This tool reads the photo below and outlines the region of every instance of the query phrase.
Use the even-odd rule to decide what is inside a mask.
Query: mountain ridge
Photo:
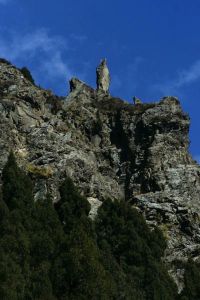
[[[164,259],[169,271],[181,290],[184,271],[180,264],[190,258],[199,261],[200,257],[200,240],[199,217],[198,211],[200,206],[200,166],[193,160],[188,151],[189,143],[188,135],[190,123],[188,115],[183,112],[179,100],[174,97],[166,97],[155,103],[143,104],[130,104],[101,91],[96,91],[78,79],[73,78],[70,83],[70,93],[66,98],[58,97],[51,92],[36,86],[26,79],[20,70],[4,61],[0,61],[0,147],[1,151],[0,168],[2,170],[10,150],[14,151],[18,162],[34,180],[35,185],[34,190],[35,200],[42,198],[50,192],[56,203],[60,197],[58,187],[65,175],[70,176],[79,188],[83,195],[87,197],[93,208],[92,216],[94,217],[98,206],[107,198],[126,200],[139,210],[144,216],[149,226],[153,227],[158,225],[166,236],[168,244]]]

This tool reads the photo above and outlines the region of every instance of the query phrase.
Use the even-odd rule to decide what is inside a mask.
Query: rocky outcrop
[[[28,172],[35,182],[35,200],[41,199],[49,191],[54,197],[54,202],[59,200],[58,187],[65,175],[69,175],[88,199],[92,206],[91,217],[94,218],[101,201],[109,197],[128,201],[142,213],[151,227],[158,225],[162,230],[168,241],[168,246],[164,259],[171,274],[175,278],[181,290],[181,281],[184,271],[182,263],[190,257],[198,261],[200,257],[200,231],[199,227],[200,189],[200,167],[191,157],[188,151],[189,141],[188,136],[190,121],[188,115],[183,112],[179,100],[173,97],[167,97],[156,103],[134,105],[112,97],[106,93],[100,93],[74,77],[70,83],[70,94],[64,99],[57,97],[51,92],[37,87],[24,78],[19,69],[0,61],[0,170],[2,170],[10,150],[14,150],[19,164]]]
[[[106,93],[110,92],[109,91],[110,81],[110,77],[109,70],[107,66],[106,59],[103,59],[100,64],[97,68],[96,70],[97,80],[97,90]]]

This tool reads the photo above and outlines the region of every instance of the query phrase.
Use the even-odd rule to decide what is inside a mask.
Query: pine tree
[[[80,195],[80,194],[70,178],[66,178],[60,188],[60,194],[61,198],[60,200],[55,206],[57,212],[60,220],[66,233],[70,233],[70,232],[77,223],[80,223],[88,228],[86,229],[90,231],[91,223],[88,217],[88,216],[90,209],[90,205],[86,198]]]
[[[96,231],[98,243],[101,250],[104,251],[105,247],[109,249],[117,263],[120,267],[122,272],[125,273],[129,281],[129,288],[133,288],[137,291],[135,294],[135,299],[162,300],[160,299],[173,300],[176,296],[176,289],[174,284],[161,261],[161,257],[163,253],[166,244],[162,235],[158,230],[151,232],[141,215],[127,203],[108,200],[100,207],[98,216],[96,220]]]
[[[60,281],[56,283],[59,287],[57,297],[63,299],[103,299],[114,299],[115,288],[114,283],[109,273],[104,268],[101,262],[101,258],[99,250],[97,246],[92,225],[92,223],[88,217],[90,206],[87,200],[83,197],[80,194],[70,179],[66,178],[60,189],[60,193],[61,197],[60,202],[56,204],[56,208],[65,233],[67,237],[67,241],[63,250],[55,262],[54,277],[58,277]]]
[[[49,194],[46,199],[38,201],[35,205],[33,216],[33,225],[30,233],[31,237],[30,252],[31,257],[30,262],[30,270],[31,274],[29,283],[29,290],[31,291],[32,299],[46,299],[50,300],[57,299],[54,295],[52,277],[52,268],[53,262],[58,255],[60,254],[59,251],[60,246],[64,237],[64,233],[56,212],[53,206],[52,200]]]
[[[33,204],[32,191],[32,185],[28,177],[18,167],[13,153],[10,153],[8,160],[3,170],[2,177],[3,181],[2,192],[2,197],[0,205],[0,212],[1,216],[0,227],[1,231],[0,246],[0,259],[1,263],[0,268],[0,299],[24,299],[25,295],[27,278],[29,277],[29,267],[30,251],[29,247],[30,243],[29,237],[26,226],[30,221],[28,211]]]
[[[94,223],[88,217],[90,206],[86,198],[81,195],[70,179],[66,178],[60,188],[60,201],[53,206],[51,195],[34,203],[31,179],[18,167],[13,153],[11,153],[3,171],[3,184],[0,198],[0,299],[11,300],[74,300],[78,299],[111,300],[172,300],[176,298],[175,288],[164,267],[161,260],[166,244],[165,240],[159,230],[150,231],[142,216],[127,203],[107,200],[103,204]],[[199,269],[197,265],[189,264],[185,277],[186,285],[180,299],[197,300],[198,296]]]
[[[16,160],[13,153],[11,152],[8,158],[8,160],[4,168],[2,173],[3,185],[2,191],[3,195],[3,199],[7,206],[8,206],[9,210],[20,209],[25,210],[28,208],[32,207],[33,203],[33,190],[32,183],[30,179],[17,165]]]
[[[184,284],[185,286],[180,296],[180,300],[199,300],[200,298],[200,264],[191,260],[189,260],[187,264],[186,263],[184,278]]]

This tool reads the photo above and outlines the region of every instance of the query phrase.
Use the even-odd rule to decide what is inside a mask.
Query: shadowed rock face
[[[129,200],[145,217],[150,226],[159,225],[168,241],[168,246],[164,260],[168,266],[170,272],[177,282],[180,289],[183,272],[178,261],[185,261],[190,256],[198,260],[200,256],[200,235],[199,222],[200,194],[200,168],[188,153],[188,145],[189,117],[183,112],[178,99],[171,97],[167,97],[156,103],[133,105],[103,93],[99,93],[79,80],[74,78],[70,83],[71,91],[65,100],[58,98],[49,91],[38,88],[25,79],[19,70],[13,66],[0,62],[0,170],[2,170],[10,150],[14,150],[19,164],[31,175],[35,183],[35,200],[44,197],[47,192],[51,192],[56,202],[59,198],[58,186],[66,174],[70,176],[79,187],[81,191],[95,205],[91,214],[93,218],[101,201],[108,197]]]

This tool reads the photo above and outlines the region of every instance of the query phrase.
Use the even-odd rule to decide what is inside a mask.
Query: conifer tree
[[[0,259],[1,263],[0,268],[0,299],[24,299],[26,291],[26,283],[29,276],[30,242],[26,226],[30,221],[28,212],[33,204],[32,191],[32,186],[31,182],[24,172],[20,170],[17,165],[13,153],[10,153],[8,160],[3,170],[2,177],[3,181],[2,192],[2,197],[0,205],[1,220],[0,223],[1,232],[0,245]]]
[[[92,223],[88,217],[90,206],[87,200],[83,197],[80,194],[70,179],[66,178],[60,189],[60,194],[61,196],[60,203],[57,203],[56,208],[65,232],[67,239],[66,247],[67,247],[57,260],[55,266],[57,269],[57,273],[54,269],[54,274],[58,274],[60,281],[58,284],[60,287],[59,294],[62,290],[63,295],[65,295],[63,299],[88,299],[114,299],[113,296],[115,292],[114,283],[109,273],[104,268],[101,262],[100,253],[95,240],[92,225]],[[62,274],[59,275],[59,270],[62,270]]]
[[[11,300],[74,300],[78,299],[111,300],[175,300],[177,295],[174,286],[161,261],[166,245],[160,230],[150,231],[141,215],[134,210],[126,203],[108,200],[104,202],[94,223],[88,217],[90,206],[86,198],[81,195],[70,179],[66,178],[60,188],[60,201],[53,206],[51,195],[34,203],[32,183],[29,177],[18,167],[13,153],[11,153],[3,171],[3,180],[2,193],[0,193],[0,299]],[[185,276],[186,286],[181,299],[193,300],[199,294],[198,285],[195,279],[191,283],[190,279],[199,274],[197,266],[190,265]]]
[[[87,227],[87,230],[90,230],[90,219],[89,221],[88,216],[90,209],[90,205],[86,198],[80,195],[80,194],[70,178],[66,178],[60,188],[60,194],[61,198],[59,202],[55,205],[56,210],[59,216],[61,222],[66,233],[70,233],[70,232],[77,223],[81,223],[83,225]]]
[[[4,168],[2,173],[3,185],[2,191],[3,193],[3,198],[4,202],[8,205],[9,210],[20,209],[25,210],[33,205],[33,194],[32,183],[30,179],[17,165],[16,160],[12,151],[9,155],[7,162]]]
[[[55,299],[53,288],[54,284],[52,281],[52,267],[54,259],[60,254],[59,248],[61,247],[62,241],[64,237],[64,233],[56,212],[53,206],[52,199],[48,194],[47,198],[39,201],[35,205],[33,215],[32,228],[30,234],[31,235],[30,252],[31,257],[30,262],[30,269],[31,273],[29,289],[32,291],[32,299],[46,299],[51,300]]]
[[[185,269],[184,280],[184,288],[180,296],[180,300],[199,300],[200,298],[200,264],[196,262],[195,262],[190,259],[186,265]]]
[[[98,216],[96,220],[96,231],[98,243],[101,250],[105,252],[104,247],[109,248],[114,258],[119,265],[121,269],[126,275],[129,281],[133,283],[128,285],[137,291],[135,299],[162,300],[160,299],[171,300],[176,298],[176,287],[172,280],[169,276],[161,261],[161,254],[162,256],[166,244],[161,233],[155,232],[151,232],[141,215],[127,203],[108,200],[100,207]]]

